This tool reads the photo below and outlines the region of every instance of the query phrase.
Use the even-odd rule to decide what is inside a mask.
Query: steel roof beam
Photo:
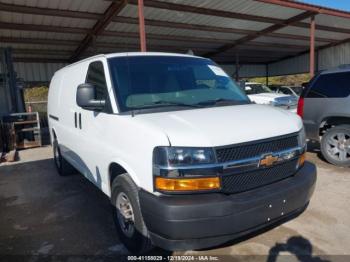
[[[282,22],[281,23],[270,26],[260,31],[246,36],[237,40],[230,44],[226,45],[224,45],[216,51],[214,52],[207,53],[206,56],[211,57],[236,47],[236,46],[244,44],[262,36],[265,36],[271,33],[293,24],[296,22],[300,21],[315,15],[315,13],[314,12],[306,11],[301,14],[297,15]]]
[[[72,61],[77,59],[92,41],[94,37],[102,33],[112,20],[114,16],[115,16],[122,11],[127,4],[129,2],[126,0],[122,0],[117,2],[112,2],[111,4],[100,19],[98,20],[94,26],[85,37],[82,41],[78,47],[74,52],[70,59]]]
[[[81,42],[72,40],[57,40],[53,39],[33,38],[9,37],[0,37],[0,42],[13,43],[24,44],[22,45],[30,44],[55,45],[55,46],[59,45],[70,46],[74,48]],[[266,47],[285,49],[287,50],[280,52],[292,52],[303,51],[309,47],[306,45],[295,45],[270,43],[258,42],[256,41],[245,44],[245,46],[258,48],[259,47],[263,48]],[[139,45],[136,44],[120,43],[107,42],[105,40],[103,43],[96,41],[96,47],[98,48],[102,47],[111,48],[135,48]],[[192,49],[195,51],[199,50],[204,52],[213,51],[216,49],[213,47],[198,47],[185,43],[181,45],[184,49]],[[159,49],[168,47],[171,48],[177,47],[177,45],[167,44],[168,45],[156,44],[149,42],[150,48],[159,48]]]
[[[10,23],[0,22],[0,29],[7,29],[23,31],[30,31],[51,32],[60,33],[83,34],[88,34],[90,29],[80,28],[67,27],[55,26],[41,25],[29,24],[16,24]],[[147,34],[148,39],[178,41],[183,43],[184,39],[188,39],[188,42],[211,43],[230,43],[230,40],[226,39],[217,39],[205,37],[191,37],[180,35],[171,35],[151,34]],[[139,37],[138,33],[129,32],[111,31],[103,31],[100,35],[133,38],[137,38]],[[291,39],[307,41],[309,40],[309,36],[293,35],[289,35],[277,33],[272,33],[266,36],[270,37],[285,38],[287,37]],[[321,42],[330,43],[334,43],[338,41],[333,39],[322,38],[316,37],[316,41]],[[275,45],[272,43],[267,43],[270,45]]]
[[[5,37],[0,37],[0,42],[13,43],[23,44],[24,45],[29,44],[56,45],[54,46],[61,45],[70,46],[73,48],[77,46],[81,42],[72,40],[58,40],[37,38]],[[105,42],[103,42],[96,42],[96,47],[117,48],[133,48],[139,46],[136,44]],[[187,46],[185,42],[180,48],[185,49],[192,49],[205,51],[216,50],[212,47],[196,47],[188,45]],[[175,48],[179,46],[173,45],[167,45],[148,43],[153,48]]]
[[[54,45],[58,45],[75,46],[79,44],[79,41],[71,40],[58,40],[54,39],[36,38],[9,37],[0,37],[0,42],[14,43],[27,44],[37,44]],[[286,49],[289,51],[292,50],[305,50],[309,45],[295,45],[289,44],[269,43],[253,41],[245,44],[245,46],[256,47],[268,47]],[[117,46],[124,45],[122,46],[134,45],[131,43],[129,44],[125,43],[121,43],[105,42],[101,43],[97,42],[96,45],[98,46],[102,45]],[[201,49],[216,50],[212,47],[206,47],[200,46]],[[185,48],[195,48],[195,47],[187,44]],[[163,46],[158,44],[156,46]],[[151,42],[151,45],[155,46],[153,45]],[[182,46],[184,46],[185,42]]]

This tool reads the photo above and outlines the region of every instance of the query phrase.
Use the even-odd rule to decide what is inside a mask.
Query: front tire
[[[128,174],[122,174],[115,178],[112,184],[112,195],[111,199],[113,208],[113,215],[115,224],[119,238],[131,253],[138,254],[143,254],[153,249],[154,248],[148,235],[148,231],[143,220],[140,207],[138,195],[138,189]]]
[[[54,160],[55,166],[60,176],[67,176],[73,174],[75,171],[74,167],[66,160],[64,158],[61,153],[61,151],[57,140],[55,139],[53,143],[53,150]]]
[[[324,135],[321,140],[321,150],[322,154],[327,161],[334,165],[346,167],[350,166],[350,125],[341,125],[330,128]]]

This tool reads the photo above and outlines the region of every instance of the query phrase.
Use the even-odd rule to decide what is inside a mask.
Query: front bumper
[[[316,168],[314,164],[307,162],[293,177],[256,189],[241,193],[229,195],[214,193],[210,194],[159,196],[141,190],[139,194],[142,214],[153,244],[168,250],[179,250],[198,249],[212,247],[243,236],[268,226],[288,220],[301,213],[306,207],[314,190],[316,179]]]

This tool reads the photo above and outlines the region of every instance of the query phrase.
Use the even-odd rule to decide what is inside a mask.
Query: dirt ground
[[[119,241],[115,232],[108,198],[80,175],[76,175],[68,177],[59,177],[54,168],[50,146],[41,148],[21,151],[19,155],[21,160],[11,165],[5,164],[0,165],[0,257],[4,255],[72,255],[110,256],[127,255],[127,251]],[[350,169],[335,167],[325,162],[319,155],[317,148],[311,145],[307,158],[316,164],[318,169],[318,179],[315,193],[307,210],[300,216],[294,220],[261,234],[237,243],[231,243],[214,249],[198,251],[175,252],[171,255],[210,255],[217,256],[224,255],[228,258],[237,260],[241,258],[245,260],[280,261],[350,261]],[[172,254],[161,250],[155,250],[154,254]]]

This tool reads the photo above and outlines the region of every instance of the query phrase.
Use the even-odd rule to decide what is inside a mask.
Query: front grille
[[[228,194],[241,192],[249,190],[266,185],[282,180],[291,176],[295,174],[297,165],[298,159],[294,159],[287,162],[282,163],[268,168],[262,168],[247,172],[235,174],[229,175],[231,174],[223,175],[222,178],[222,192]]]
[[[282,151],[293,148],[298,146],[298,134],[293,134],[291,135],[283,136],[265,140],[260,140],[241,144],[237,145],[227,146],[216,148],[217,162],[222,163],[237,160],[245,159],[260,156],[267,153]]]

